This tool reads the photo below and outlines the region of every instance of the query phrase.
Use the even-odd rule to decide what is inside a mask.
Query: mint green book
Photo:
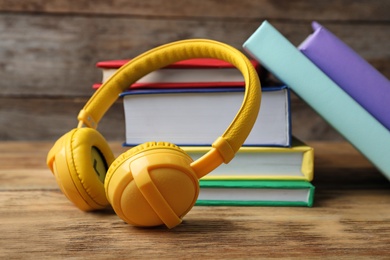
[[[360,105],[337,85],[269,23],[265,20],[262,24],[244,44],[243,47],[251,56],[257,60],[275,76],[287,85],[342,135],[347,140],[369,160],[390,180],[390,132]],[[383,109],[390,109],[390,106]]]
[[[276,180],[272,181],[264,180],[200,180],[200,193],[195,205],[202,206],[302,206],[311,207],[313,204],[315,187],[310,182],[304,181],[294,181]]]

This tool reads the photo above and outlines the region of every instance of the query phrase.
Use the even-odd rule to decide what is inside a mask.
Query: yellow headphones
[[[199,179],[223,163],[227,163],[232,159],[251,131],[260,108],[261,90],[257,73],[248,59],[238,50],[228,45],[211,40],[196,39],[175,42],[158,47],[142,54],[120,68],[90,99],[78,115],[79,125],[59,139],[48,153],[47,164],[53,173],[63,193],[80,209],[86,211],[104,208],[110,204],[119,217],[131,224],[138,226],[155,226],[163,224],[170,228],[180,224],[182,219],[195,203],[199,192]],[[173,144],[162,142],[148,142],[132,148],[115,159],[105,139],[96,129],[98,123],[109,108],[123,91],[146,74],[180,60],[206,57],[224,60],[234,65],[242,74],[245,80],[245,91],[242,106],[226,131],[213,142],[211,150],[195,162],[181,149]]]

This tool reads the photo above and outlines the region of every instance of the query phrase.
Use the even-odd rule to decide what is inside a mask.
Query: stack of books
[[[274,75],[287,85],[353,145],[364,155],[390,180],[390,81],[380,73],[358,54],[327,29],[316,22],[312,23],[314,33],[308,36],[306,40],[297,48],[292,44],[268,22],[264,21],[251,37],[243,45],[244,49]]]
[[[231,122],[242,104],[244,93],[244,80],[240,72],[227,62],[214,59],[191,59],[173,64],[165,68],[152,72],[134,84],[121,94],[124,102],[126,146],[133,146],[150,141],[165,141],[177,144],[195,160],[209,151],[212,142],[221,135]],[[259,116],[249,136],[232,161],[227,165],[222,165],[200,180],[200,193],[196,205],[313,206],[314,187],[311,183],[313,176],[313,167],[314,153],[312,148],[292,136],[291,131],[290,89],[284,85],[275,87],[262,87],[262,100]],[[103,74],[102,82],[106,81],[112,74],[129,60],[100,61],[96,66],[101,69]],[[251,60],[260,76],[261,68],[258,62]],[[94,88],[98,88],[101,84],[94,84]]]

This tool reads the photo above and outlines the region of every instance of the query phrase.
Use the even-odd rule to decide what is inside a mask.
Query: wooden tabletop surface
[[[52,143],[34,142],[1,142],[0,150],[0,259],[56,259],[60,258],[95,259],[190,259],[269,258],[279,257],[288,258],[319,258],[390,259],[390,182],[347,143],[328,143],[314,142],[308,144],[315,148],[315,202],[312,208],[296,207],[194,207],[179,226],[170,230],[163,227],[146,229],[133,227],[123,222],[110,210],[94,213],[84,213],[75,208],[60,192],[53,177],[45,165],[46,154]],[[119,143],[113,143],[112,148],[118,156],[123,150]]]

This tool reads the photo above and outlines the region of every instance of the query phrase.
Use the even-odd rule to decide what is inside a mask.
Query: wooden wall
[[[369,1],[331,0],[324,1],[282,0],[180,0],[176,1],[168,0],[129,1],[117,0],[106,1],[100,0],[78,0],[64,1],[26,0],[22,1],[0,0],[0,140],[54,140],[65,132],[77,125],[76,118],[78,112],[92,93],[91,85],[101,79],[101,73],[95,66],[96,61],[132,57],[153,47],[172,41],[190,38],[207,38],[222,41],[241,49],[242,43],[253,33],[263,20],[267,19],[290,40],[297,45],[311,32],[310,23],[314,19],[326,26],[389,78],[390,76],[390,2],[386,0]],[[293,95],[293,134],[305,140],[338,140],[343,138],[297,97]],[[124,130],[122,104],[118,101],[101,123],[99,128],[109,140],[124,140]]]

